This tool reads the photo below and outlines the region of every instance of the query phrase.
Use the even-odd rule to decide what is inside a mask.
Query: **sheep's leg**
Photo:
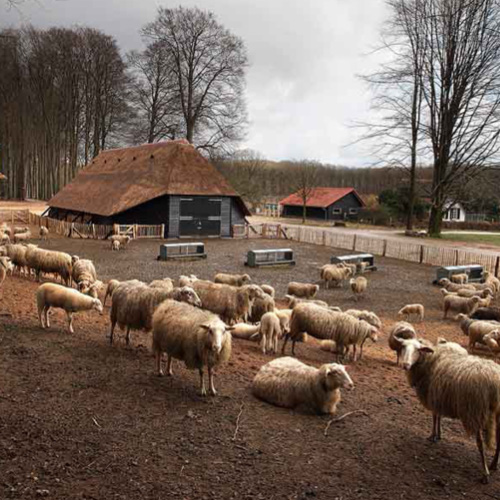
[[[126,339],[126,345],[129,346],[130,342],[130,328],[131,327],[127,326]]]
[[[49,314],[50,307],[46,307],[44,311],[45,317],[45,322],[46,328],[48,328],[50,327]]]
[[[430,437],[429,436],[429,441],[436,443],[436,442],[440,440],[440,417],[437,413],[433,413],[433,422],[432,433]]]
[[[353,348],[352,361],[354,362],[356,361],[357,349],[357,345],[355,344],[354,343]]]
[[[400,352],[399,351],[395,352],[397,353],[397,366],[399,366],[400,354]]]
[[[73,324],[72,326],[73,318],[73,313],[69,312],[67,312],[67,317],[68,321],[69,331],[70,333],[74,333]]]
[[[110,345],[114,344],[113,343],[114,333],[114,331],[116,324],[117,323],[112,321],[111,323],[110,340]]]
[[[173,359],[171,355],[167,355],[167,375],[169,376],[173,376],[172,363]]]
[[[285,351],[286,345],[289,339],[289,335],[285,333],[284,340],[281,353],[283,354],[281,355],[285,354]]]
[[[265,334],[264,333],[261,337],[261,350],[263,354],[266,354],[266,345],[267,339]]]
[[[214,385],[214,375],[213,371],[211,367],[208,367],[209,383],[209,387],[210,393],[214,396],[218,395]]]
[[[481,458],[483,470],[483,476],[482,481],[485,485],[489,482],[489,478],[490,474],[489,472],[485,454],[484,445],[481,429],[477,433],[476,439],[477,445]]]
[[[200,391],[200,395],[202,396],[206,396],[207,394],[206,390],[205,385],[203,370],[201,367],[199,370],[201,388]]]
[[[292,340],[292,355],[295,356],[295,350],[296,340],[294,340],[296,339]]]
[[[494,471],[498,470],[498,464],[500,453],[500,418],[497,418],[496,425],[496,449],[494,457],[490,465],[490,470],[494,470]]]
[[[155,354],[156,362],[157,375],[161,377],[162,376],[164,375],[163,370],[162,372],[161,359],[162,355],[161,351],[157,350]]]

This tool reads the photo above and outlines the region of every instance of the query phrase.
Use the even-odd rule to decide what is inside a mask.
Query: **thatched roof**
[[[355,189],[351,187],[345,188],[314,187],[311,191],[308,197],[307,196],[306,206],[311,207],[315,207],[326,208],[340,200],[351,193],[359,200],[362,207],[366,205]],[[290,195],[280,201],[280,205],[303,206],[303,200],[300,191]]]
[[[184,195],[227,196],[236,197],[245,215],[250,215],[248,210],[237,193],[218,170],[191,145],[185,141],[171,141],[134,147],[104,151],[100,154],[76,176],[74,180],[55,195],[48,203],[50,207],[105,216],[112,216],[158,197],[166,195]]]

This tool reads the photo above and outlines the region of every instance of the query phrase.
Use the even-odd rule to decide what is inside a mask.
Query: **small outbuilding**
[[[306,218],[329,220],[344,220],[357,219],[359,214],[360,209],[364,208],[365,204],[354,188],[350,187],[346,188],[339,188],[317,187],[312,189],[307,199],[306,206]],[[303,201],[300,191],[281,200],[280,204],[282,212],[282,216],[289,217],[302,217],[303,209]]]
[[[178,237],[231,236],[231,226],[245,223],[245,216],[251,214],[242,199],[220,172],[187,141],[180,140],[105,151],[100,154],[48,202],[50,217],[71,222],[102,224],[122,224],[165,225],[164,237],[174,238]]]

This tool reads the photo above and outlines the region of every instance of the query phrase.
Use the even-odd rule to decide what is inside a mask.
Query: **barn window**
[[[354,215],[358,214],[358,209],[356,208],[350,208],[349,210],[349,214]]]
[[[332,213],[335,214],[340,214],[342,213],[342,209],[340,208],[333,208]]]

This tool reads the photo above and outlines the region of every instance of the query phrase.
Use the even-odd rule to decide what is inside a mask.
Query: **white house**
[[[466,211],[461,203],[455,202],[457,203],[451,203],[445,207],[445,209],[443,217],[443,221],[448,222],[462,222],[466,221]]]

